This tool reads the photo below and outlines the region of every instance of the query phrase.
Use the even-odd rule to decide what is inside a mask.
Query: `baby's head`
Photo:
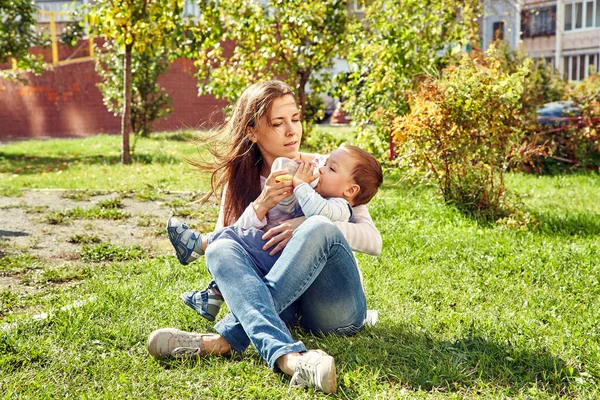
[[[324,197],[341,197],[347,200],[352,206],[356,206],[366,204],[374,197],[383,181],[383,175],[381,166],[377,160],[372,155],[356,146],[344,145],[331,153],[326,162],[325,166],[320,168],[320,177],[319,182],[315,190]]]

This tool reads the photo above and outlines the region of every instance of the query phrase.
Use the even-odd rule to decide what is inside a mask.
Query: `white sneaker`
[[[185,357],[189,358],[201,356],[202,347],[202,338],[204,335],[182,331],[174,328],[164,328],[153,331],[148,338],[148,351],[154,358],[161,359],[172,357]]]
[[[334,359],[322,350],[311,350],[302,354],[295,367],[295,371],[290,382],[290,386],[309,387],[322,391],[327,394],[336,392],[336,371]]]

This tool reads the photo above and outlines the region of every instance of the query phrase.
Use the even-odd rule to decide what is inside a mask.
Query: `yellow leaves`
[[[396,144],[400,145],[404,143],[406,139],[407,135],[407,133],[405,129],[404,130],[403,118],[401,117],[395,117],[392,123],[392,128],[391,132],[392,136],[393,137]]]

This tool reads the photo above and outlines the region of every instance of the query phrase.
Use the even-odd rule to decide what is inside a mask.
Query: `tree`
[[[343,77],[340,93],[345,100],[345,108],[352,116],[354,121],[359,124],[374,123],[377,128],[377,138],[368,138],[366,145],[377,140],[387,144],[390,133],[390,123],[393,118],[408,111],[406,90],[412,88],[426,75],[436,75],[439,69],[477,37],[477,21],[479,1],[437,0],[373,0],[365,9],[365,17],[351,25],[347,60],[350,67],[350,73]]]
[[[135,135],[148,136],[151,130],[151,122],[159,118],[164,117],[171,113],[172,100],[165,90],[158,83],[159,77],[167,72],[170,65],[171,52],[163,46],[153,47],[153,52],[139,54],[134,50],[132,54],[132,93],[131,116],[131,128]],[[123,106],[123,53],[114,47],[113,42],[107,41],[96,54],[96,70],[100,76],[101,81],[98,85],[103,95],[103,100],[108,110],[116,115],[121,113]]]
[[[41,56],[36,56],[28,53],[30,47],[38,45],[45,45],[48,37],[36,31],[35,26],[36,23],[34,15],[36,10],[34,2],[27,0],[0,0],[0,63],[7,63],[12,59],[16,60],[18,70],[40,73],[43,69],[44,63]]]
[[[263,6],[258,1],[212,0],[200,3],[205,15],[213,17],[210,22],[214,35],[210,40],[206,40],[198,50],[196,66],[200,68],[197,76],[201,94],[212,94],[219,98],[225,98],[231,102],[235,101],[246,87],[258,80],[278,78],[285,81],[296,89],[303,122],[310,102],[310,97],[307,93],[309,86],[313,96],[326,91],[331,79],[326,69],[332,66],[334,57],[339,56],[345,47],[348,19],[347,2],[339,0],[271,0]],[[230,40],[234,45],[233,54],[225,54],[222,44]]]
[[[121,157],[124,164],[131,163],[129,136],[131,129],[132,83],[132,57],[133,53],[150,55],[158,48],[177,49],[182,39],[183,24],[182,11],[183,0],[98,0],[90,5],[86,18],[93,32],[106,38],[122,51],[123,57],[123,95],[121,118],[122,150]]]

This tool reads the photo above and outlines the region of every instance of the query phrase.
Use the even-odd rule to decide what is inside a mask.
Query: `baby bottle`
[[[274,160],[271,171],[286,169],[288,170],[288,175],[293,177],[296,172],[298,168],[298,164],[295,161],[285,157],[279,157]],[[292,193],[291,195],[285,198],[279,202],[277,207],[281,210],[287,213],[292,213],[294,210],[294,205],[295,197]],[[315,188],[319,180],[318,176],[320,171],[316,167],[314,171],[318,178],[308,184],[314,189]]]

